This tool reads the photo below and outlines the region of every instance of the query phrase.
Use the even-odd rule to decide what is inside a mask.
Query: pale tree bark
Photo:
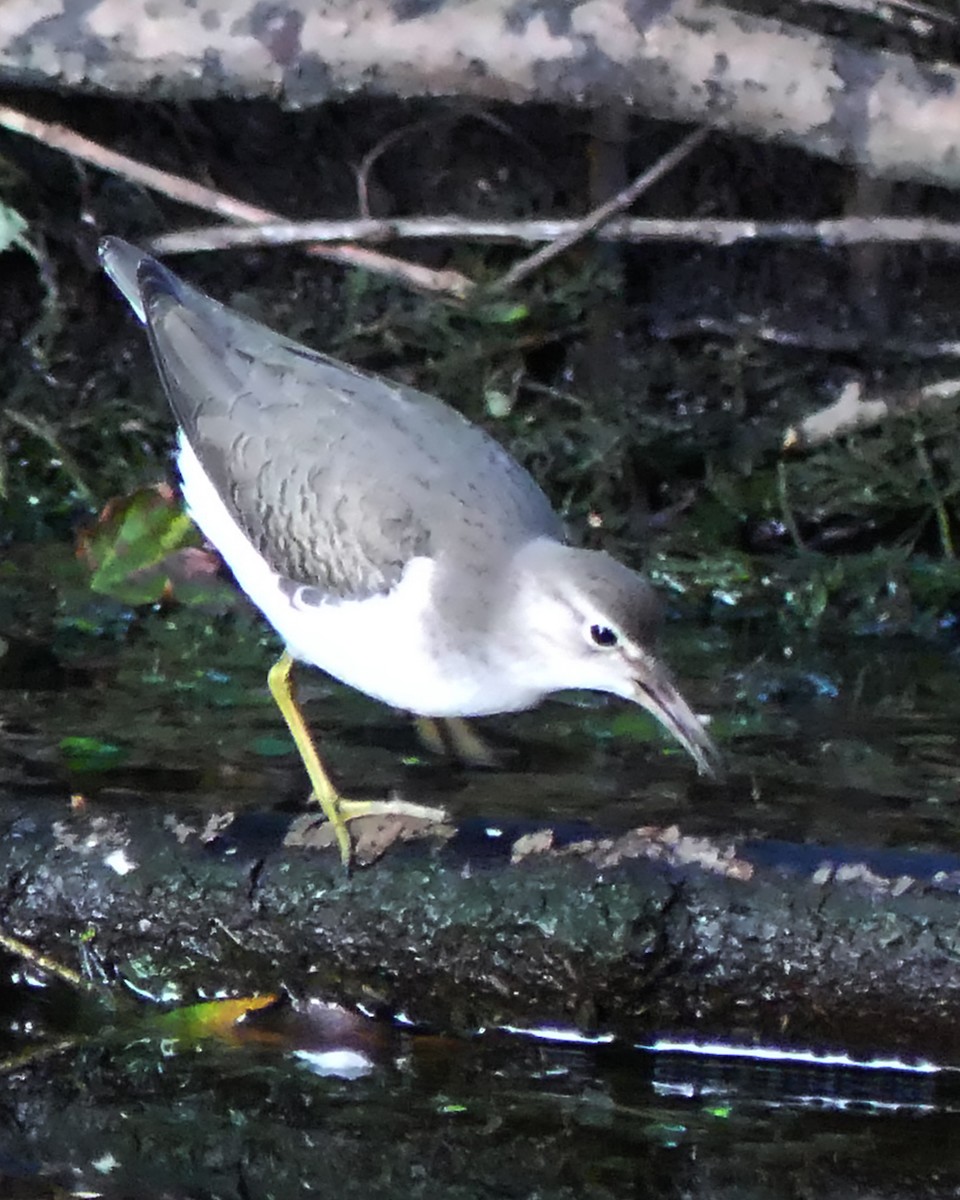
[[[295,108],[362,91],[395,96],[454,95],[499,100],[602,104],[616,99],[652,116],[701,123],[752,137],[783,140],[814,154],[860,166],[875,175],[956,185],[960,180],[960,69],[921,63],[906,55],[871,51],[785,23],[694,0],[356,0],[302,0],[272,3],[226,0],[206,4],[180,0],[9,0],[0,7],[0,79],[8,83],[56,83],[64,87],[165,98],[272,96]]]

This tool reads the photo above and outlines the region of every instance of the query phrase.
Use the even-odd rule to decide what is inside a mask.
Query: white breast
[[[429,608],[435,563],[423,557],[410,560],[398,584],[388,593],[358,601],[328,600],[320,604],[305,604],[299,594],[281,589],[281,578],[265,563],[227,509],[183,434],[179,437],[178,464],[183,483],[183,493],[192,517],[228,563],[240,586],[276,630],[295,659],[317,666],[340,680],[396,708],[434,717],[479,715],[530,707],[542,696],[511,681],[504,665],[481,663],[451,649],[438,651],[436,639],[430,638],[431,618]]]

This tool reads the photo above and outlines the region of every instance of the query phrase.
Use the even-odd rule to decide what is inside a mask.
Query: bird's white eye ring
[[[612,648],[619,644],[620,638],[616,630],[606,625],[595,623],[589,626],[589,635],[591,640],[597,647],[605,649]]]

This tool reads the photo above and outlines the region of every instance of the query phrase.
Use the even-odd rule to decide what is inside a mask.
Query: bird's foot
[[[338,804],[339,814],[344,822],[364,817],[395,816],[438,823],[449,821],[449,815],[443,808],[416,804],[393,798],[385,800],[353,800],[340,797]]]
[[[334,798],[327,796],[328,803],[322,806],[326,821],[308,821],[304,828],[316,831],[308,835],[311,845],[324,845],[326,837],[335,839],[348,874],[357,866],[369,866],[399,842],[430,836],[445,839],[453,833],[448,815],[442,808],[420,805],[393,798],[382,800],[353,800],[338,795]],[[348,849],[347,855],[343,851],[344,840]]]

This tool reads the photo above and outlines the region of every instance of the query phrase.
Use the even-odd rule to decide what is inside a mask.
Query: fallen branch
[[[864,398],[862,383],[858,380],[848,381],[835,401],[811,414],[796,425],[787,428],[781,447],[786,450],[809,449],[842,436],[874,426],[890,417],[901,416],[911,412],[937,407],[960,396],[960,379],[940,381],[897,396]]]
[[[137,994],[195,996],[216,990],[239,995],[275,990],[280,980],[295,994],[386,1005],[445,1029],[560,1024],[635,1034],[731,1038],[933,1057],[941,1063],[960,1061],[960,1028],[957,1024],[960,860],[953,857],[746,844],[734,840],[686,836],[676,828],[643,828],[612,836],[498,820],[496,835],[483,832],[487,823],[460,830],[365,820],[354,823],[364,853],[380,860],[347,879],[315,815],[209,813],[99,804],[68,813],[62,801],[31,796],[29,801],[0,803],[0,827],[19,831],[0,840],[0,877],[17,881],[0,895],[0,926],[58,962],[79,967],[85,954],[104,977],[122,982],[134,962]]]

